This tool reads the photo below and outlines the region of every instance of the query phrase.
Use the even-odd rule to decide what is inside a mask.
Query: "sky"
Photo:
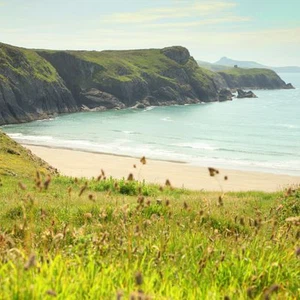
[[[300,65],[300,0],[141,0],[10,0],[0,0],[0,42],[28,48],[71,50],[110,50],[156,48],[178,45],[188,48],[192,56],[196,59],[205,61],[214,62],[224,56],[239,60],[249,60],[272,66]]]

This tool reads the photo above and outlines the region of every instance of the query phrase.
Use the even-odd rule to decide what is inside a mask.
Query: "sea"
[[[179,106],[157,107],[152,106],[145,109],[135,109],[113,110],[101,112],[84,112],[61,115],[51,119],[35,121],[29,123],[3,126],[1,129],[18,142],[24,144],[73,149],[85,151],[140,157],[169,161],[176,161],[201,166],[294,175],[300,176],[300,73],[283,73],[279,76],[287,82],[291,82],[297,89],[291,90],[253,90],[259,98],[237,99],[231,101]]]

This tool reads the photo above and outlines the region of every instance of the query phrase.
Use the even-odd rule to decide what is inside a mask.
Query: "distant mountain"
[[[252,61],[244,61],[234,60],[226,57],[222,57],[221,59],[214,63],[212,64],[215,65],[219,66],[234,67],[236,64],[238,67],[245,68],[265,68],[273,70],[278,73],[288,72],[295,73],[300,73],[300,67],[296,66],[275,67],[273,67],[268,66]]]
[[[220,65],[218,64],[211,63],[204,61],[197,60],[198,65],[203,68],[207,69],[214,72],[222,71],[224,70],[231,69],[231,66]]]

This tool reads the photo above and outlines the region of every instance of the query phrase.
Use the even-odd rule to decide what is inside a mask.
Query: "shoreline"
[[[215,177],[209,177],[208,167],[215,167],[211,166],[204,167],[191,165],[187,163],[183,162],[148,159],[146,165],[142,165],[139,158],[123,155],[92,152],[47,146],[39,146],[22,144],[22,145],[57,169],[63,175],[75,177],[87,177],[85,178],[97,177],[101,172],[102,168],[105,172],[107,177],[111,176],[118,179],[127,178],[128,174],[132,173],[135,179],[152,183],[163,185],[168,178],[174,187],[183,188],[194,190],[219,191],[257,191],[274,192],[293,185],[300,185],[300,176],[295,176],[269,173],[218,168],[220,174]],[[228,176],[228,180],[224,180],[224,176]]]
[[[28,149],[32,146],[33,147],[37,147],[53,149],[59,149],[87,153],[103,155],[114,156],[128,158],[136,159],[138,160],[141,158],[140,157],[123,154],[118,154],[105,152],[88,150],[59,146],[41,145],[29,143],[23,143],[19,142],[22,146]],[[183,164],[189,164],[188,162],[177,160],[154,159],[153,159],[150,160],[155,161],[157,161],[174,163]]]
[[[231,167],[226,165],[204,164],[192,164],[191,162],[180,160],[157,158],[147,158],[147,160],[155,161],[160,162],[167,162],[179,164],[185,164],[192,167],[207,168],[211,166],[220,169],[241,172],[260,173],[274,175],[284,176],[299,177],[300,179],[300,174],[287,173],[282,170],[274,170],[266,168],[265,169],[245,168]],[[21,145],[27,148],[32,146],[33,147],[39,147],[53,149],[58,149],[74,151],[86,153],[113,156],[136,159],[138,160],[142,157],[126,154],[120,154],[108,152],[100,151],[95,151],[87,149],[83,149],[74,147],[55,145],[54,146],[50,145],[44,145],[33,143],[29,143],[18,141]]]

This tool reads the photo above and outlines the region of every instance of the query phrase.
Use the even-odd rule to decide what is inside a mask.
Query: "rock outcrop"
[[[237,89],[237,94],[238,92],[237,98],[257,98],[257,96],[251,91],[245,91],[241,89]]]

